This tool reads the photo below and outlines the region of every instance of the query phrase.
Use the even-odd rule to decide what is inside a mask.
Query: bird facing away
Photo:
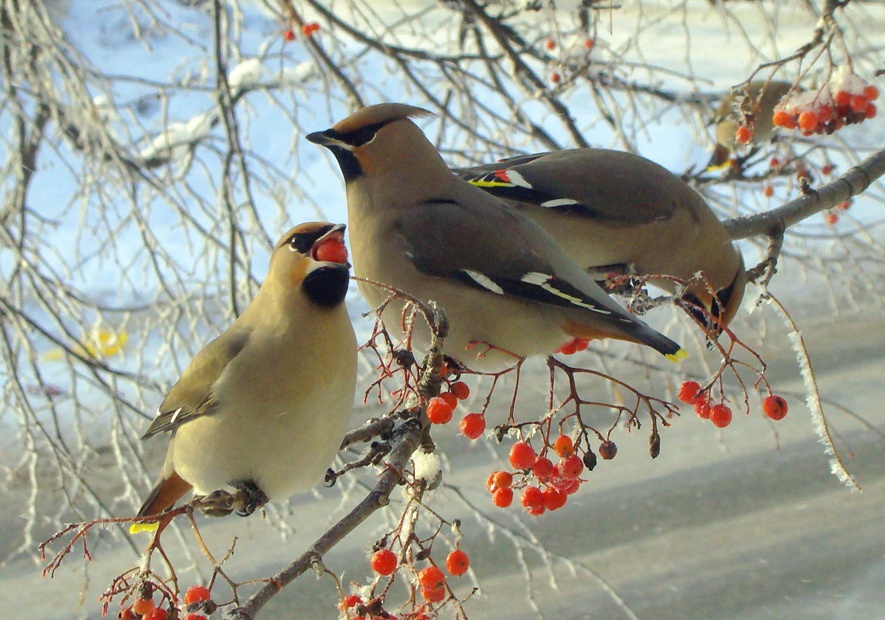
[[[744,117],[753,119],[752,143],[758,146],[769,140],[774,132],[773,114],[776,106],[794,87],[793,83],[774,80],[769,82],[762,80],[750,82],[746,88],[732,91],[723,98],[715,113],[713,121],[716,125],[716,146],[708,167],[715,168],[724,166],[736,152],[739,146],[735,139],[738,128],[744,124]],[[739,111],[736,106],[739,98],[742,98]]]
[[[576,338],[613,338],[645,344],[676,360],[686,355],[678,345],[641,322],[621,308],[587,275],[543,229],[516,210],[452,174],[432,144],[409,118],[428,114],[425,110],[402,104],[381,104],[364,108],[325,131],[311,134],[306,139],[329,148],[337,158],[346,182],[348,213],[355,275],[398,288],[424,301],[433,300],[440,304],[450,320],[445,352],[474,370],[495,370],[528,356],[550,354]],[[389,331],[401,329],[401,302],[388,305],[382,316]],[[360,288],[370,305],[382,305],[389,293],[361,282]],[[416,329],[413,335],[418,349],[427,347],[426,330]]]
[[[732,243],[724,227],[702,197],[686,183],[658,164],[634,154],[609,150],[584,148],[514,157],[492,164],[453,170],[462,178],[510,204],[544,228],[579,266],[598,279],[609,273],[661,274],[691,282],[683,295],[687,300],[709,312],[715,320],[700,310],[695,316],[716,333],[717,319],[727,326],[740,306],[746,282],[746,273],[740,252]],[[678,286],[672,280],[660,279],[651,282],[670,293]],[[702,271],[705,279],[694,279]]]
[[[157,482],[137,516],[157,515],[169,508],[192,487],[196,495],[206,495],[231,487],[248,491],[257,502],[247,513],[269,500],[284,500],[294,493],[306,491],[321,480],[343,440],[353,403],[357,369],[355,336],[344,302],[349,280],[349,266],[343,242],[344,226],[327,223],[304,223],[289,230],[276,245],[271,257],[269,273],[252,302],[227,330],[203,348],[194,358],[163,401],[144,438],[171,430],[168,453]],[[152,528],[135,525],[133,531]]]

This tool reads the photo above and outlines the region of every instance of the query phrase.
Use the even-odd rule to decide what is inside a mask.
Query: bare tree
[[[425,129],[451,167],[483,163],[514,154],[574,147],[614,147],[658,159],[702,192],[742,248],[758,293],[744,305],[769,302],[767,317],[786,320],[816,428],[842,481],[857,484],[842,460],[788,295],[780,293],[778,267],[805,278],[822,311],[845,316],[881,313],[884,302],[882,226],[884,137],[871,89],[863,110],[844,114],[851,126],[782,129],[775,141],[737,150],[741,165],[723,173],[702,168],[712,148],[706,125],[724,94],[758,80],[783,80],[815,94],[848,77],[870,87],[883,70],[885,11],[873,1],[740,2],[531,2],[319,0],[62,2],[45,0],[0,0],[2,68],[3,201],[0,205],[0,309],[4,376],[4,488],[12,514],[25,516],[3,553],[9,565],[50,537],[50,572],[76,547],[119,556],[119,575],[102,595],[105,608],[116,612],[142,598],[187,617],[183,575],[191,564],[210,576],[211,600],[191,601],[191,613],[251,619],[286,585],[311,568],[333,578],[346,617],[469,616],[473,587],[451,579],[429,587],[450,548],[459,548],[465,519],[514,544],[597,579],[594,569],[543,547],[528,530],[489,519],[461,488],[447,486],[457,505],[436,504],[426,493],[437,487],[448,440],[427,418],[427,401],[471,383],[473,404],[493,430],[477,440],[505,450],[528,439],[535,451],[551,455],[559,435],[568,436],[584,470],[616,456],[618,433],[642,428],[654,458],[678,410],[674,386],[692,379],[717,403],[731,402],[737,411],[758,411],[759,396],[778,392],[757,349],[767,336],[766,317],[739,320],[708,353],[704,331],[682,311],[655,310],[654,317],[692,345],[692,365],[668,368],[637,350],[602,344],[567,362],[556,357],[530,372],[519,364],[495,376],[441,375],[439,356],[414,361],[369,318],[361,318],[363,407],[375,417],[349,434],[330,482],[344,488],[334,525],[282,570],[240,576],[227,568],[236,542],[225,556],[200,536],[192,503],[179,510],[198,535],[174,527],[148,551],[165,558],[160,569],[143,560],[126,569],[141,544],[121,528],[96,536],[96,524],[128,524],[156,470],[163,446],[139,440],[158,402],[196,352],[242,310],[257,290],[274,240],[291,222],[344,216],[343,193],[331,161],[300,138],[366,104],[397,99],[425,107],[437,116]],[[348,535],[376,551],[391,550],[400,568],[390,576],[373,575],[368,586],[350,589],[324,556]],[[488,481],[492,490],[534,486],[532,469],[499,465],[510,476]],[[444,313],[421,307],[414,324],[443,336]],[[286,508],[270,505],[265,510],[281,533],[291,533]],[[597,582],[628,618],[634,612],[600,577]],[[753,128],[755,109],[734,111],[738,124]],[[372,516],[375,534],[356,527]],[[872,420],[866,431],[883,436]]]

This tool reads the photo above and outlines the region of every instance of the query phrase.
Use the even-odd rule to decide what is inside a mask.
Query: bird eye
[[[318,237],[319,235],[312,233],[294,233],[287,242],[290,251],[297,252],[303,254],[307,254]]]

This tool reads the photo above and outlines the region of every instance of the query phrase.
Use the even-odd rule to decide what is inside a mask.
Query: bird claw
[[[236,489],[233,493],[225,490],[217,490],[207,495],[195,498],[195,504],[205,515],[213,517],[223,517],[235,512],[240,516],[249,516],[268,502],[268,497],[255,482],[247,480],[245,481],[235,481],[230,484]]]

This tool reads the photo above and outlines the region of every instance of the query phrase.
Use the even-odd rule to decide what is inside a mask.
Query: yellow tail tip
[[[689,354],[685,350],[680,348],[677,352],[664,355],[669,360],[675,362],[679,362],[687,358]]]
[[[135,534],[143,532],[152,532],[156,530],[160,524],[157,520],[152,522],[142,522],[134,523],[130,526],[129,531],[130,534]]]

